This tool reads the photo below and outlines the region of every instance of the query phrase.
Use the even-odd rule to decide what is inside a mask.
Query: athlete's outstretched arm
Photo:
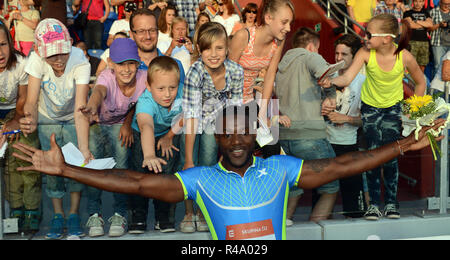
[[[32,163],[32,165],[27,167],[19,167],[18,170],[22,171],[31,170],[38,171],[50,175],[59,176],[73,179],[81,183],[104,190],[119,193],[134,194],[173,203],[185,200],[182,186],[179,180],[173,175],[159,174],[145,174],[133,171],[123,169],[95,170],[69,165],[65,163],[61,149],[56,143],[54,134],[51,135],[51,149],[47,151],[43,151],[18,142],[13,146],[25,154],[13,153],[15,157]]]
[[[309,189],[318,187],[335,180],[355,175],[377,167],[395,158],[405,152],[410,151],[419,150],[429,145],[428,139],[425,133],[430,127],[421,129],[417,142],[414,137],[414,132],[409,136],[405,138],[378,148],[373,150],[348,153],[334,158],[315,160],[308,160],[304,161],[298,186]],[[444,124],[446,120],[438,119],[433,127],[435,129]],[[444,137],[441,136],[435,140],[440,140]]]

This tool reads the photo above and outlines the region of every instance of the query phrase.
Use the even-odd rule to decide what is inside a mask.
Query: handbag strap
[[[92,0],[90,0],[88,6],[86,10],[86,12],[87,14],[89,10],[92,2]]]

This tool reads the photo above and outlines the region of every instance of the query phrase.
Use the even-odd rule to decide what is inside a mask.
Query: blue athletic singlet
[[[246,239],[286,239],[285,220],[289,188],[297,184],[300,177],[303,160],[285,155],[278,155],[265,159],[253,156],[253,165],[249,167],[243,177],[234,172],[228,171],[219,163],[210,167],[195,167],[176,174],[184,189],[185,199],[195,200],[203,214],[209,227],[213,239],[227,240]]]

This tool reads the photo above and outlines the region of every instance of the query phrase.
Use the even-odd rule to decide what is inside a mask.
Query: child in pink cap
[[[52,133],[56,133],[56,140],[59,145],[64,145],[69,142],[77,145],[87,161],[93,157],[88,148],[87,134],[89,122],[77,108],[86,105],[89,90],[90,64],[81,50],[72,46],[72,40],[66,27],[58,20],[49,18],[41,21],[35,29],[35,46],[25,67],[25,72],[29,74],[27,98],[24,107],[24,117],[20,119],[20,126],[25,136],[37,131],[42,148],[50,148],[50,137]],[[64,179],[59,177],[48,177],[46,191],[52,202],[54,213],[49,232],[45,237],[49,239],[61,239],[64,234],[65,222],[62,200],[67,190],[70,194],[70,210],[67,222],[68,235],[83,236],[80,224],[80,219],[78,212],[83,184],[70,180],[66,183]]]

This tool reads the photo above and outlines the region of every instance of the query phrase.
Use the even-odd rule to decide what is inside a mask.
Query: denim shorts
[[[51,148],[50,143],[50,135],[55,132],[56,142],[60,147],[63,146],[69,142],[71,142],[76,146],[78,146],[77,141],[77,137],[75,125],[74,120],[66,121],[59,121],[53,120],[43,115],[39,114],[38,127],[38,135],[42,150],[46,151]],[[47,195],[51,198],[63,198],[66,192],[66,184],[67,186],[67,192],[82,192],[84,185],[80,183],[70,179],[66,179],[62,177],[52,176],[46,176],[47,183],[46,187],[46,191]]]
[[[303,139],[297,140],[280,140],[281,146],[286,154],[292,156],[306,160],[321,159],[328,158],[332,158],[336,157],[335,153],[330,143],[325,139],[317,139],[313,140]],[[323,193],[331,194],[335,193],[339,191],[339,182],[340,181],[336,180],[321,186],[317,188],[318,194],[325,194]],[[296,196],[300,195],[304,193],[303,189],[295,187],[292,187],[290,194],[292,196]]]

